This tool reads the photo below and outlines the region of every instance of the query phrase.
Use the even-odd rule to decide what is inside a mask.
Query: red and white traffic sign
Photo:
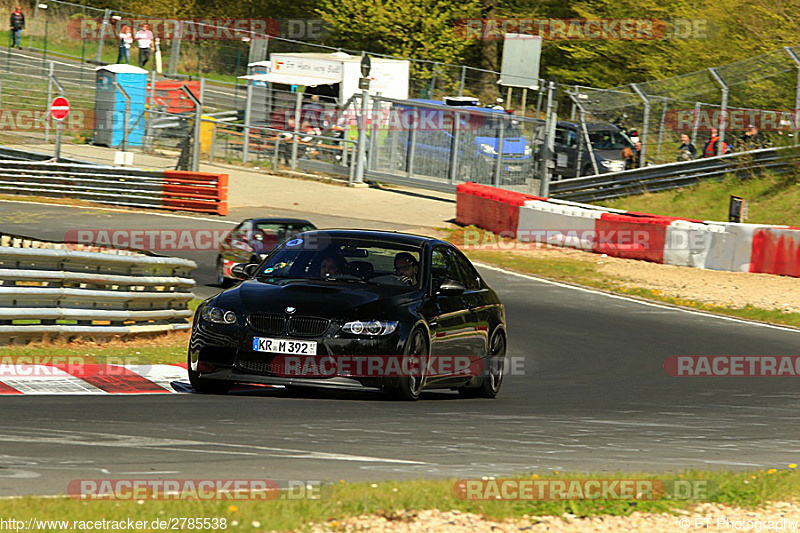
[[[53,119],[58,120],[63,120],[69,115],[70,109],[70,105],[67,99],[63,97],[56,97],[53,101],[50,108],[50,112]]]

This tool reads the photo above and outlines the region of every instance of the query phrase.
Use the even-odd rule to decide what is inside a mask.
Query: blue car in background
[[[443,178],[449,178],[453,152],[457,151],[456,174],[458,179],[487,183],[493,183],[499,158],[500,168],[500,181],[504,183],[524,183],[525,178],[531,175],[533,160],[533,147],[525,137],[516,118],[506,110],[479,107],[477,100],[465,98],[451,98],[444,101],[420,99],[409,100],[409,104],[395,107],[402,115],[417,112],[416,123],[418,127],[415,136],[405,135],[407,157],[414,156],[413,167],[414,173]],[[411,123],[408,117],[403,117],[403,123]],[[414,103],[423,104],[427,107],[416,107]],[[458,122],[454,124],[457,112]]]

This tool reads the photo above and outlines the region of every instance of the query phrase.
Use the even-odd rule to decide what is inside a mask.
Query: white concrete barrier
[[[715,239],[720,239],[722,234],[726,233],[726,225],[721,223],[698,223],[681,220],[674,220],[667,228],[664,249],[664,263],[679,266],[685,266],[699,268],[707,268],[708,254]]]
[[[530,242],[540,242],[558,246],[577,248],[590,251],[594,249],[596,234],[596,220],[600,218],[604,211],[588,209],[571,205],[555,204],[551,202],[532,200],[525,202],[524,206],[520,207],[518,229],[518,239]]]

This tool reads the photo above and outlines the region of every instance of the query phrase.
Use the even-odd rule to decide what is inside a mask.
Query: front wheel
[[[425,385],[424,368],[428,353],[427,342],[421,329],[415,329],[411,334],[407,342],[404,355],[408,358],[416,358],[415,364],[407,366],[417,369],[409,373],[413,375],[399,377],[397,386],[389,391],[395,399],[410,401],[416,401],[420,396]]]
[[[486,366],[483,370],[479,385],[472,388],[463,387],[459,389],[459,393],[462,397],[469,398],[495,398],[501,387],[504,375],[504,367],[506,351],[506,340],[502,331],[496,331],[490,340],[489,349],[489,353],[485,361]]]

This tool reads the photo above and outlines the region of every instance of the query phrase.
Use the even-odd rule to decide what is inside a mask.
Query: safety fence
[[[574,248],[611,256],[706,269],[763,273],[800,277],[800,228],[708,221],[623,211],[551,198],[543,198],[472,183],[458,185],[456,223],[476,226],[518,241]],[[465,234],[463,246],[483,247],[481,237]],[[509,249],[507,244],[500,249]]]
[[[251,162],[262,162],[276,171],[281,167],[293,170],[297,169],[320,172],[351,178],[356,165],[351,164],[356,155],[357,141],[327,134],[304,132],[294,129],[289,130],[272,127],[238,124],[222,120],[209,116],[203,116],[201,128],[205,133],[201,138],[199,150],[203,157],[207,157],[210,164],[217,160],[227,161],[233,159]]]
[[[0,161],[0,190],[6,193],[76,199],[115,205],[174,210],[183,210],[223,215],[227,214],[228,175],[174,171],[150,171],[90,165],[9,161]]]
[[[590,202],[686,187],[705,181],[720,181],[727,176],[750,177],[766,170],[777,174],[796,169],[800,155],[800,150],[790,147],[775,149],[765,149],[648,167],[620,172],[554,181],[550,185],[551,197],[562,199],[585,202]]]
[[[195,284],[190,274],[197,266],[194,261],[140,252],[39,240],[17,235],[0,234],[0,343],[20,342],[57,337],[74,337],[103,338],[190,329],[189,318],[193,315],[187,304],[194,297],[191,291]]]

